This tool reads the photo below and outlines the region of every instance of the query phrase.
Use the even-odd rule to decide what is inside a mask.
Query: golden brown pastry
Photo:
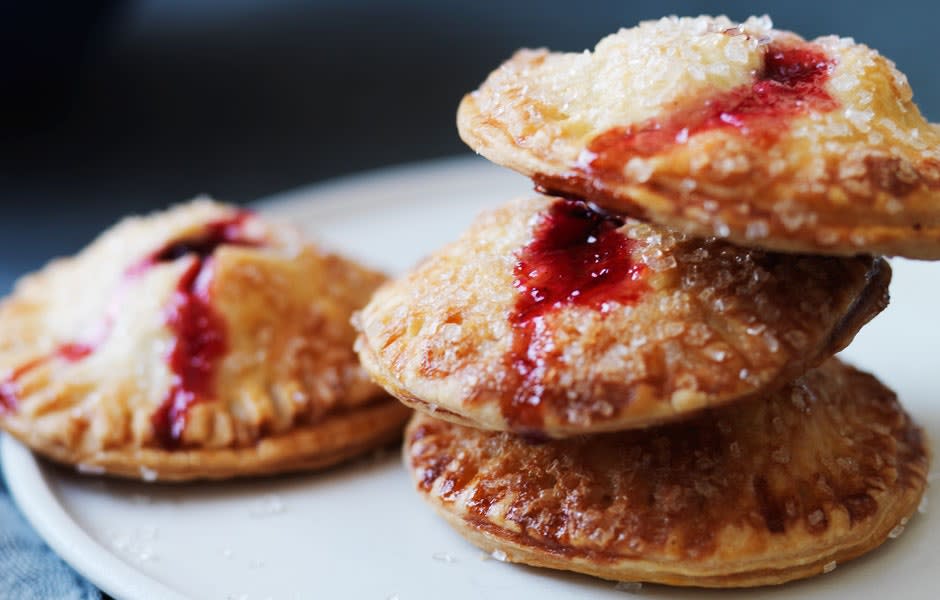
[[[322,252],[287,229],[269,225],[251,213],[208,201],[198,201],[147,217],[125,219],[75,257],[55,261],[39,272],[23,278],[0,307],[0,426],[43,455],[90,472],[166,480],[217,478],[326,466],[398,437],[408,412],[368,380],[351,349],[355,333],[348,321],[353,310],[363,305],[384,277],[341,257]]]
[[[722,241],[691,239],[659,227],[598,213],[582,202],[545,197],[518,200],[482,215],[458,241],[439,251],[402,278],[382,286],[354,321],[361,332],[356,345],[363,365],[378,383],[408,405],[460,424],[555,437],[635,427],[676,419],[707,406],[715,406],[782,385],[847,345],[861,326],[886,306],[890,269],[882,259],[787,255],[739,248]]]
[[[465,97],[457,115],[461,136],[472,148],[493,161],[526,174],[550,192],[586,198],[613,211],[652,221],[701,237],[717,235],[741,245],[787,251],[833,254],[883,254],[940,260],[940,130],[921,116],[904,75],[875,51],[848,38],[829,36],[808,42],[793,33],[774,29],[767,16],[740,23],[705,16],[694,18],[671,17],[625,29],[600,41],[593,53],[566,54],[524,49],[491,74],[477,91]]]
[[[533,444],[513,434],[479,431],[418,414],[406,430],[405,461],[421,495],[460,533],[487,551],[502,552],[509,561],[580,572],[608,579],[712,587],[732,587],[777,584],[827,571],[878,546],[915,511],[924,489],[929,458],[924,435],[905,413],[893,393],[874,378],[833,359],[778,391],[759,400],[708,411],[686,422],[649,429]]]

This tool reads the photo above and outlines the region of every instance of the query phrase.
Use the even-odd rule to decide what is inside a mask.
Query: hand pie
[[[535,443],[511,434],[480,431],[417,414],[406,432],[405,460],[420,493],[459,533],[487,551],[501,550],[510,561],[584,573],[608,579],[712,587],[737,587],[776,584],[824,572],[879,545],[914,512],[925,489],[928,460],[923,433],[901,408],[894,394],[871,376],[833,360],[758,401],[740,403],[704,413],[688,421],[657,428]]]
[[[603,214],[578,201],[537,197],[512,202],[480,217],[456,243],[450,244],[401,279],[382,286],[353,321],[361,332],[356,345],[363,365],[380,385],[409,405],[453,422],[489,429],[555,437],[636,427],[672,420],[708,406],[714,406],[780,386],[849,344],[859,328],[886,306],[890,269],[882,259],[786,255],[739,248],[722,241],[691,239],[656,226]]]
[[[0,426],[43,455],[85,471],[148,479],[177,480],[271,473],[329,465],[399,436],[408,412],[368,380],[351,349],[355,333],[348,322],[352,311],[363,305],[383,277],[352,262],[303,243],[290,229],[272,227],[251,213],[207,201],[199,201],[148,217],[127,219],[110,230],[74,258],[55,261],[41,271],[22,279],[0,307]]]
[[[479,90],[465,97],[457,114],[461,137],[475,150],[495,162],[529,175],[548,192],[588,199],[612,211],[659,223],[701,237],[715,235],[745,246],[824,254],[883,254],[940,260],[940,128],[927,122],[916,107],[905,76],[877,52],[850,39],[828,36],[809,42],[790,32],[774,30],[768,17],[752,18],[738,25],[724,17],[668,18],[622,30],[600,41],[593,52],[566,54],[524,49],[491,74]]]

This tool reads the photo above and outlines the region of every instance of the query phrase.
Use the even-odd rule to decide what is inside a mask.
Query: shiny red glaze
[[[254,213],[248,210],[239,210],[232,217],[209,223],[196,236],[172,241],[148,255],[142,260],[129,268],[125,274],[129,277],[135,277],[147,271],[156,264],[174,261],[185,256],[195,256],[201,259],[208,257],[221,245],[258,246],[261,242],[246,238],[243,231],[244,224]]]
[[[761,146],[767,146],[788,129],[791,119],[809,112],[828,112],[838,107],[838,103],[824,88],[835,63],[818,46],[809,43],[782,46],[770,45],[766,50],[763,70],[753,83],[706,97],[690,106],[643,123],[610,129],[592,140],[588,148],[590,155],[586,171],[602,172],[617,178],[630,158],[648,157],[665,151],[702,132],[719,129],[735,129]]]
[[[514,328],[513,345],[508,359],[521,381],[514,396],[502,406],[502,413],[516,429],[523,432],[536,430],[541,423],[543,392],[541,381],[544,374],[544,358],[554,350],[551,333],[545,315],[566,306],[583,306],[606,312],[609,306],[635,302],[648,287],[642,278],[646,267],[634,261],[632,255],[636,243],[617,230],[624,222],[616,217],[598,212],[585,203],[574,200],[558,200],[552,204],[535,231],[532,241],[519,251],[514,271],[516,278],[514,284],[521,294],[509,318]]]
[[[181,278],[166,310],[166,324],[174,334],[174,340],[166,359],[173,375],[171,387],[160,406],[151,418],[157,440],[167,449],[179,447],[190,409],[195,403],[212,398],[216,362],[227,352],[225,321],[215,310],[211,303],[210,286],[213,274],[213,253],[221,245],[258,246],[261,242],[244,237],[243,222],[253,214],[243,210],[230,219],[211,223],[196,237],[173,242],[150,255],[140,266],[173,261],[185,256],[195,258]]]
[[[94,352],[97,348],[98,344],[94,343],[67,343],[59,346],[54,355],[70,362],[76,362],[85,358]]]
[[[212,259],[195,260],[182,277],[166,311],[166,323],[173,332],[175,337],[167,358],[169,366],[173,374],[173,383],[161,406],[151,418],[158,439],[164,447],[172,448],[179,445],[190,407],[199,401],[211,397],[214,371],[217,359],[226,353],[225,321],[216,312],[210,302],[209,286],[212,276]]]

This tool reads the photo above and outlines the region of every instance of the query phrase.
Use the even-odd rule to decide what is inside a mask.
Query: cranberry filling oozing
[[[231,245],[256,247],[261,243],[244,235],[243,224],[253,213],[242,211],[231,218],[209,224],[200,236],[174,242],[152,254],[142,264],[152,265],[191,256],[196,258],[180,279],[166,310],[165,321],[175,336],[166,360],[174,377],[169,391],[158,409],[151,417],[156,438],[163,447],[170,449],[179,447],[190,409],[195,403],[211,398],[213,391],[213,380],[217,361],[227,350],[225,322],[211,304],[211,283],[213,275],[213,255],[218,246]]]
[[[642,277],[646,270],[645,265],[635,262],[632,256],[636,243],[617,230],[624,224],[620,218],[602,213],[583,202],[575,200],[557,200],[550,207],[535,230],[533,239],[517,253],[514,284],[520,295],[509,318],[513,328],[512,348],[507,358],[520,381],[515,394],[503,403],[501,411],[515,430],[533,432],[540,426],[544,390],[541,383],[544,374],[546,356],[553,351],[552,337],[546,315],[567,306],[584,306],[606,313],[614,303],[634,303],[648,287]]]
[[[158,439],[166,448],[178,447],[189,406],[212,395],[211,385],[215,362],[226,350],[224,322],[209,303],[209,285],[212,275],[212,254],[221,245],[259,246],[262,242],[244,236],[244,222],[253,214],[249,211],[239,211],[233,217],[210,223],[196,236],[172,242],[152,253],[125,271],[125,283],[135,279],[154,266],[188,256],[195,256],[197,260],[183,273],[167,309],[166,320],[175,337],[167,359],[174,376],[171,388],[163,402],[151,419]],[[109,336],[120,302],[113,302],[92,341],[64,343],[50,353],[20,366],[0,382],[0,412],[16,410],[20,391],[19,379],[33,369],[53,359],[59,359],[72,363],[80,361],[92,354]]]
[[[804,42],[790,45],[770,45],[766,48],[763,69],[752,83],[706,97],[686,108],[642,123],[612,128],[593,139],[582,160],[582,169],[590,174],[600,174],[616,179],[622,177],[623,168],[631,158],[652,156],[683,143],[696,134],[715,129],[734,129],[764,148],[787,130],[792,118],[812,112],[828,112],[838,107],[838,102],[824,89],[835,63],[816,44]]]

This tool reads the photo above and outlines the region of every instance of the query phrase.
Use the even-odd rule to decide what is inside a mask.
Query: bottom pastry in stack
[[[406,434],[405,460],[422,496],[458,531],[479,547],[515,562],[585,573],[608,579],[712,587],[732,587],[774,584],[822,573],[877,546],[905,524],[923,494],[928,460],[922,433],[903,410],[893,393],[874,378],[834,359],[768,396],[706,412],[686,421],[652,428],[535,443],[509,433],[477,430],[416,414]]]
[[[360,334],[356,346],[365,369],[389,392],[419,411],[406,434],[405,458],[420,493],[471,542],[516,562],[586,573],[610,579],[721,587],[778,583],[823,572],[880,544],[914,512],[924,491],[928,457],[923,436],[889,390],[872,377],[832,359],[886,303],[890,269],[882,259],[782,254],[738,247],[724,241],[692,239],[657,226],[601,213],[581,201],[537,197],[516,201],[481,216],[463,236],[396,281],[383,285],[354,320]]]

